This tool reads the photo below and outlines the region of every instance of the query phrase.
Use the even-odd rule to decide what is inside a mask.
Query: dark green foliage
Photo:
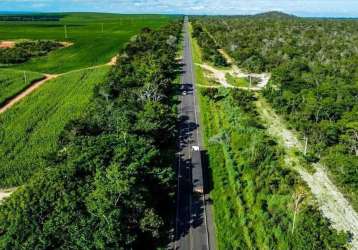
[[[308,137],[309,161],[315,161],[320,158],[331,171],[336,182],[345,190],[348,197],[353,201],[353,205],[358,209],[358,188],[354,181],[358,179],[358,66],[358,46],[356,42],[358,38],[358,20],[329,20],[294,18],[271,18],[267,19],[243,17],[241,18],[218,18],[198,19],[196,23],[205,29],[230,55],[234,57],[239,66],[255,72],[263,71],[272,72],[272,78],[268,86],[263,93],[277,111],[287,119],[292,127],[301,132],[301,138]]]
[[[203,96],[206,96],[210,98],[211,99],[215,99],[219,94],[219,90],[216,88],[202,88],[201,87],[200,92]]]
[[[206,32],[200,24],[193,23],[193,30],[192,34],[197,40],[199,45],[202,49],[202,51],[203,59],[209,61],[213,62],[216,66],[228,66],[228,65],[225,59],[218,50],[220,48],[218,47],[217,47],[215,42],[211,36]]]
[[[39,172],[25,185],[13,194],[0,208],[0,249],[154,249],[165,243],[175,184],[172,163],[174,155],[176,117],[170,97],[173,92],[173,82],[180,71],[175,59],[182,23],[173,23],[158,31],[145,30],[140,34],[127,47],[105,83],[97,87],[95,97],[85,116],[70,123],[62,134],[58,153],[48,157],[49,168]]]
[[[43,40],[39,40],[35,41],[26,41],[16,44],[14,48],[0,48],[0,64],[13,64],[22,63],[27,61],[33,57],[37,57],[45,55],[51,51],[59,48],[63,46],[59,43],[55,41]]]
[[[243,91],[230,89],[221,91],[222,100],[216,101],[207,96],[201,96],[201,105],[210,164],[213,174],[214,189],[212,193],[215,215],[215,221],[217,232],[217,238],[219,249],[299,249],[346,249],[347,234],[339,233],[330,227],[330,222],[321,216],[310,196],[308,188],[304,186],[297,174],[285,166],[282,151],[275,141],[266,134],[265,129],[260,123],[254,110],[254,103],[255,98],[252,93]],[[304,190],[304,199],[296,215],[296,221],[293,233],[294,202],[296,190]]]

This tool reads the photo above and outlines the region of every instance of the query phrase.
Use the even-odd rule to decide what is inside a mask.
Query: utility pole
[[[27,84],[27,78],[26,71],[22,72],[24,73],[24,77],[25,87]]]
[[[250,73],[249,78],[249,90],[251,90],[252,84],[252,78]]]
[[[65,37],[66,40],[68,38],[67,33],[67,25],[65,23],[64,27]]]
[[[308,143],[308,136],[305,135],[304,137],[305,143],[304,151],[304,155],[306,155],[307,151]]]

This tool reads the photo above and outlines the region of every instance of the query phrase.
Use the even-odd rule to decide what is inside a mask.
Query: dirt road
[[[44,74],[44,78],[40,80],[36,81],[32,84],[26,89],[22,92],[17,95],[3,106],[3,107],[0,108],[0,114],[4,113],[5,112],[17,103],[27,96],[33,92],[45,83],[51,80],[64,75],[67,74],[75,72],[84,70],[93,69],[105,66],[113,66],[116,64],[118,55],[116,55],[107,63],[105,64],[93,66],[81,69],[71,71],[60,74]]]
[[[22,92],[16,96],[8,102],[2,107],[0,109],[0,115],[9,109],[25,97],[37,89],[42,85],[48,81],[57,77],[58,77],[58,75],[54,75],[46,74],[44,78],[36,82],[31,85],[26,89]]]
[[[304,148],[303,145],[298,138],[295,132],[287,129],[283,121],[273,110],[269,104],[260,97],[256,103],[258,111],[263,121],[267,124],[269,133],[280,141],[286,151],[285,162],[299,173],[302,179],[306,182],[315,198],[323,215],[331,221],[333,227],[338,230],[352,233],[352,241],[351,243],[352,249],[358,249],[358,215],[349,202],[330,179],[323,165],[319,163],[311,165],[316,172],[312,173],[303,167],[298,157],[294,154],[290,153],[290,151],[295,150],[303,152]]]

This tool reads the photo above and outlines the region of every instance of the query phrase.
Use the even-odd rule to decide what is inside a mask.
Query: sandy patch
[[[13,41],[0,41],[0,48],[12,48],[14,47],[16,43]]]
[[[250,89],[247,87],[237,87],[232,85],[228,83],[226,78],[226,74],[229,74],[235,77],[240,78],[247,78],[251,77],[259,79],[259,83],[256,85],[251,87],[250,90],[257,91],[258,91],[265,87],[268,83],[270,79],[271,75],[268,73],[254,74],[256,73],[247,73],[238,68],[236,65],[231,65],[233,66],[229,69],[218,69],[214,67],[207,64],[196,64],[199,66],[204,70],[205,75],[209,78],[214,79],[222,85],[224,87],[228,88]]]
[[[16,189],[17,188],[11,188],[7,189],[0,189],[0,204],[2,200],[10,196]]]
[[[63,41],[65,42],[58,42],[65,48],[66,48],[74,45],[75,44],[71,42],[67,42]]]
[[[106,65],[113,66],[117,63],[118,57],[118,55],[114,56],[113,58],[111,58],[110,62],[106,63],[108,64]]]

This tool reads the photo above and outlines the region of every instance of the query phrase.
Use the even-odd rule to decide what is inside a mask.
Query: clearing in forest
[[[214,80],[224,87],[229,88],[249,89],[255,91],[259,91],[267,85],[270,78],[270,74],[266,73],[257,74],[253,73],[248,73],[243,71],[234,65],[230,67],[232,68],[226,69],[220,69],[205,63],[201,64],[196,64],[203,69],[206,77],[210,79]],[[250,82],[250,77],[251,79],[251,85]]]

